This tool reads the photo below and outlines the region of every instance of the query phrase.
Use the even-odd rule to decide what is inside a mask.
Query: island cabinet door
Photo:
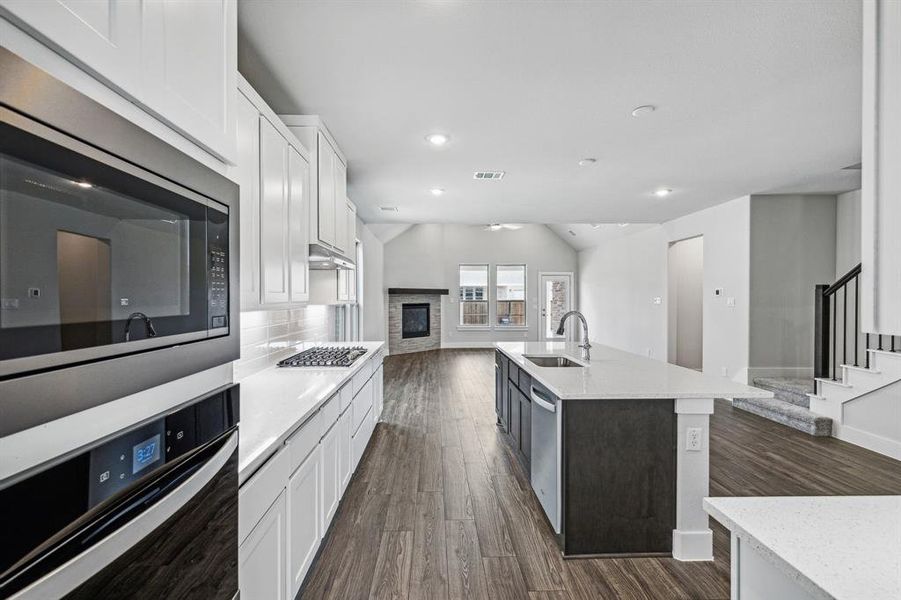
[[[514,446],[519,450],[521,441],[521,394],[517,388],[511,382],[508,387],[509,391],[509,425],[508,430],[514,441]]]
[[[519,448],[522,455],[525,460],[525,464],[529,466],[531,459],[531,401],[527,395],[520,393],[520,426],[521,436]]]
[[[504,398],[503,390],[504,390],[501,365],[496,362],[495,367],[495,406],[498,423],[502,422],[503,408],[503,396]]]
[[[676,519],[676,419],[673,399],[610,399],[606,400],[586,400],[564,403],[562,440],[563,444],[563,549],[566,556],[591,555],[670,555]]]

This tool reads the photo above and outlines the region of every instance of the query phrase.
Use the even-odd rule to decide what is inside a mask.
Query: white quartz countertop
[[[895,600],[901,598],[901,496],[827,496],[823,497],[746,497],[708,498],[704,500],[704,508],[709,514],[758,551],[764,557],[816,597],[840,600],[844,599]]]
[[[336,392],[383,346],[383,342],[353,342],[345,343],[314,344],[320,346],[362,346],[368,351],[348,368],[311,368],[307,367],[283,368],[272,366],[240,380],[239,471],[239,478],[242,483],[277,450],[280,445],[329,398]],[[298,347],[298,352],[304,348]]]
[[[737,383],[724,377],[713,376],[602,345],[591,345],[591,362],[586,364],[580,357],[580,349],[577,344],[566,342],[499,342],[494,345],[515,363],[561,399],[698,398],[727,398],[744,397],[773,398],[772,392]],[[583,363],[585,367],[539,367],[523,356],[564,356],[576,362]]]

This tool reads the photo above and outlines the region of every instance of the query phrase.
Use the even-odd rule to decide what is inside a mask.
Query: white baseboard
[[[814,375],[813,367],[749,367],[747,376],[749,382],[753,382],[753,378],[764,377],[791,378],[797,378],[812,379]]]
[[[495,341],[480,341],[458,342],[448,342],[442,341],[441,348],[454,349],[465,349],[470,348],[474,349],[485,348],[494,348]]]
[[[673,548],[672,553],[674,558],[681,561],[713,561],[713,534],[711,529],[695,531],[678,530],[674,528],[673,533]]]
[[[833,425],[833,437],[854,444],[897,460],[901,460],[901,441],[888,438],[845,425],[841,425],[836,422]]]

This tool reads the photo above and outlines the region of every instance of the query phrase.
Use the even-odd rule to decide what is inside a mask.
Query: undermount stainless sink
[[[563,356],[534,356],[524,355],[525,358],[537,366],[542,367],[583,367],[585,366],[568,358]]]

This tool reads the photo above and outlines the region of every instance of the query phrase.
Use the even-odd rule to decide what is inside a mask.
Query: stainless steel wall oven
[[[4,49],[0,48],[0,229],[0,414],[0,437],[237,358],[237,185]]]

